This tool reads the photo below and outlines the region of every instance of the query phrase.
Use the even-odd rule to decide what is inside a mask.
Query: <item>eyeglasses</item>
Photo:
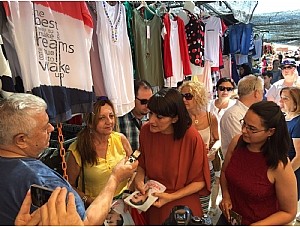
[[[149,103],[147,102],[150,100],[146,99],[140,99],[136,97],[135,98],[140,101],[141,105],[145,105]]]
[[[286,66],[282,67],[283,71],[285,69],[292,69],[292,66],[288,65],[290,66]]]
[[[185,98],[187,100],[192,100],[194,96],[190,93],[184,93],[186,94],[181,94],[183,98]]]
[[[218,89],[220,91],[225,91],[225,90],[229,92],[234,90],[234,88],[232,87],[219,86]]]
[[[264,131],[266,131],[266,129],[264,129],[260,130],[252,126],[247,125],[244,120],[245,119],[241,119],[240,122],[242,129],[245,128],[246,128],[247,132],[250,133],[254,134],[257,133]]]

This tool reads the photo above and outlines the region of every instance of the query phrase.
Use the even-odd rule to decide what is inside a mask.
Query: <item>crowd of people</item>
[[[113,103],[106,97],[99,97],[94,104],[93,112],[85,114],[85,126],[78,134],[76,139],[68,148],[70,154],[67,160],[68,181],[37,159],[40,153],[49,146],[50,135],[54,128],[49,122],[45,100],[33,95],[17,93],[0,100],[0,175],[3,181],[1,185],[0,216],[1,224],[8,225],[103,225],[107,218],[112,219],[111,206],[114,199],[122,199],[124,192],[138,190],[141,197],[148,198],[147,180],[155,180],[166,187],[166,191],[152,193],[157,199],[147,211],[140,214],[144,225],[162,225],[169,216],[173,207],[181,205],[189,206],[195,216],[216,215],[218,206],[222,212],[217,225],[232,225],[232,212],[241,217],[241,225],[285,225],[293,221],[297,215],[297,203],[300,197],[300,152],[300,82],[295,61],[283,60],[280,66],[283,79],[273,80],[278,77],[268,71],[259,76],[241,70],[241,77],[237,85],[231,78],[220,78],[216,84],[217,99],[209,100],[208,91],[202,82],[184,81],[179,88],[164,88],[153,94],[152,86],[146,81],[135,81],[135,108],[123,117],[116,118]],[[41,207],[33,207],[30,187],[33,183],[53,190],[49,200]],[[127,159],[136,149],[142,153],[136,162],[128,163]],[[216,198],[221,188],[222,198],[218,205]],[[220,168],[215,167],[216,158],[220,160]],[[134,214],[134,208],[124,207]],[[138,218],[136,211],[132,219]]]

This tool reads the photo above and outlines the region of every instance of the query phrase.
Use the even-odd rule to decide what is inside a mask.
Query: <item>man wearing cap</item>
[[[296,62],[292,60],[286,59],[287,60],[283,60],[281,66],[282,74],[284,78],[274,83],[269,90],[266,95],[268,101],[273,101],[279,105],[280,97],[280,90],[285,87],[300,87],[300,78],[296,69]]]

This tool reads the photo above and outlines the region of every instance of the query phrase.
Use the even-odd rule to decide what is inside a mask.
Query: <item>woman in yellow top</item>
[[[116,121],[115,111],[112,102],[105,97],[103,98],[95,103],[93,112],[87,115],[86,123],[86,127],[78,133],[77,138],[70,146],[68,150],[71,151],[67,163],[67,173],[69,178],[69,182],[81,197],[87,208],[89,205],[104,187],[111,173],[114,166],[122,159],[132,153],[131,147],[127,139],[123,134],[113,131]],[[115,193],[115,197],[119,195],[126,189],[128,180],[126,180],[119,185]],[[84,179],[84,191],[82,187],[82,163],[84,163],[83,167]]]

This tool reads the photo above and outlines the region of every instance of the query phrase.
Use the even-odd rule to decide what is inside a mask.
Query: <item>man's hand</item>
[[[126,164],[126,162],[128,158],[124,158],[114,167],[111,175],[115,178],[118,184],[127,179],[131,177],[136,170],[138,165],[138,161],[137,160],[131,164]]]
[[[66,205],[66,203],[67,189],[58,187],[53,192],[47,203],[43,205],[40,209],[41,209],[40,214],[41,212],[41,225],[46,225],[51,226],[49,225],[64,226],[76,226],[83,225],[83,222],[78,214],[76,209],[75,198],[73,193],[69,192],[68,197],[68,201]]]
[[[30,213],[30,209],[32,201],[31,196],[30,190],[26,193],[25,199],[24,199],[19,212],[15,220],[15,225],[18,226],[34,226],[39,224],[40,222],[40,209],[38,209],[31,214]]]

